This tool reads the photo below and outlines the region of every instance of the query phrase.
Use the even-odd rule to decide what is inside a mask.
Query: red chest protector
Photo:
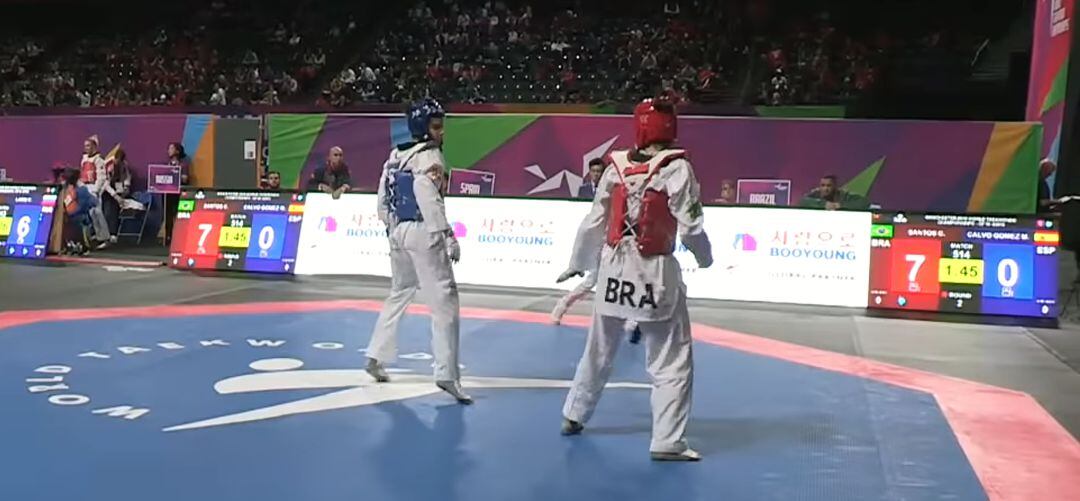
[[[677,234],[677,222],[669,207],[669,193],[646,187],[655,175],[674,160],[685,158],[685,152],[681,150],[664,150],[645,163],[637,163],[630,160],[628,151],[616,151],[610,155],[612,164],[619,174],[620,181],[611,190],[611,209],[608,223],[607,244],[614,248],[625,235],[635,235],[636,245],[642,256],[670,255],[674,252]],[[628,211],[628,199],[641,199],[636,224],[632,224]]]
[[[96,169],[95,157],[89,158],[81,164],[81,179],[84,183],[91,184],[95,183],[97,174]]]

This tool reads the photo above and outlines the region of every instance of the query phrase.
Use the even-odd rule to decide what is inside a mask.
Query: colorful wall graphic
[[[1035,19],[1033,47],[1026,111],[1026,120],[1042,122],[1044,129],[1044,140],[1041,146],[1040,158],[1049,158],[1057,162],[1060,143],[1068,73],[1068,65],[1071,49],[1071,24],[1074,8],[1074,0],[1037,0]]]
[[[887,121],[732,118],[683,118],[680,122],[680,143],[690,151],[706,200],[717,198],[722,179],[791,179],[794,202],[816,185],[821,175],[836,174],[848,190],[865,195],[885,209],[976,212],[1032,213],[1036,195],[1036,170],[1043,129],[1038,123]],[[577,197],[589,159],[631,145],[633,124],[628,116],[548,116],[523,115],[450,116],[447,122],[446,158],[451,167],[496,173],[495,195],[567,198]],[[269,115],[271,169],[282,172],[284,186],[295,186],[322,163],[330,146],[342,146],[356,183],[361,189],[373,190],[390,147],[407,137],[403,121],[397,117],[313,114],[309,115]]]
[[[141,191],[146,189],[146,166],[151,163],[159,163],[167,160],[167,144],[179,140],[192,160],[192,174],[198,184],[213,185],[213,122],[212,115],[194,115],[34,116],[0,117],[0,167],[6,168],[8,176],[19,182],[42,182],[48,179],[55,164],[64,163],[77,167],[81,158],[83,141],[94,133],[99,137],[101,152],[108,153],[119,145],[127,152],[129,161],[135,170],[135,191]]]

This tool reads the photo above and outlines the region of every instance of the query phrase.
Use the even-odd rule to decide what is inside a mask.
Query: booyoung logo
[[[323,216],[320,220],[318,225],[319,229],[327,233],[335,233],[337,230],[337,220],[332,216]]]
[[[109,350],[83,352],[75,355],[76,360],[65,364],[44,364],[37,366],[25,380],[29,394],[43,398],[48,404],[62,408],[87,409],[90,415],[115,418],[130,421],[142,420],[154,414],[154,409],[135,401],[121,401],[110,395],[80,391],[79,374],[95,370],[109,370],[103,366],[125,358],[189,352],[193,355],[210,350],[234,350],[237,361],[251,360],[244,369],[242,365],[221,378],[212,385],[213,392],[221,398],[231,395],[302,390],[327,390],[323,394],[298,398],[281,403],[235,412],[220,413],[191,421],[179,421],[168,415],[160,417],[163,432],[178,432],[277,419],[304,414],[375,405],[439,394],[431,375],[416,371],[434,358],[426,352],[407,353],[399,357],[404,362],[422,362],[421,366],[410,368],[390,368],[391,382],[378,384],[362,369],[345,367],[324,369],[305,368],[307,363],[299,358],[274,355],[291,348],[289,339],[246,338],[241,341],[206,339],[186,343],[174,342],[118,346]],[[550,389],[569,388],[572,381],[564,379],[466,376],[462,378],[462,387],[474,389]],[[321,341],[309,344],[318,354],[355,350],[358,362],[366,351],[335,341]],[[648,390],[651,386],[643,383],[617,382],[607,384],[609,388]],[[199,363],[198,357],[186,356],[176,360],[184,360],[193,366]],[[216,406],[228,408],[228,403]]]
[[[553,220],[544,219],[527,218],[507,218],[503,219],[483,218],[476,236],[476,241],[483,244],[500,245],[535,246],[554,246],[554,234],[553,229],[557,223]]]
[[[453,222],[451,225],[455,238],[461,239],[466,237],[468,233],[466,227],[463,223],[457,222]]]
[[[354,213],[350,215],[345,233],[346,237],[361,238],[385,238],[387,234],[386,227],[378,218],[377,212],[366,212],[364,213]]]
[[[777,230],[774,235],[769,253],[772,257],[827,261],[855,261],[858,257],[854,244],[856,236],[854,232],[835,233],[831,231],[793,230]]]
[[[734,249],[746,252],[753,252],[757,250],[757,241],[752,235],[745,233],[738,233],[735,237],[732,245]]]

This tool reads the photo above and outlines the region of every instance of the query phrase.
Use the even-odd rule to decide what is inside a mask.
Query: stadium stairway
[[[971,80],[977,82],[991,82],[1004,84],[1008,80],[1011,58],[1014,53],[1030,51],[1033,35],[1034,9],[1026,6],[1020,15],[1016,17],[1003,37],[998,40],[991,40],[975,61]]]

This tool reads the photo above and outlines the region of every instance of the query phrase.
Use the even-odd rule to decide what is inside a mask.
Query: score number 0
[[[269,225],[265,225],[260,231],[257,242],[260,250],[259,255],[260,258],[266,258],[275,240],[275,235],[274,228]]]
[[[1020,280],[1020,267],[1017,261],[1011,258],[1006,258],[999,261],[997,272],[997,279],[1002,288],[1000,293],[1004,297],[1013,297],[1015,294],[1014,288]]]

